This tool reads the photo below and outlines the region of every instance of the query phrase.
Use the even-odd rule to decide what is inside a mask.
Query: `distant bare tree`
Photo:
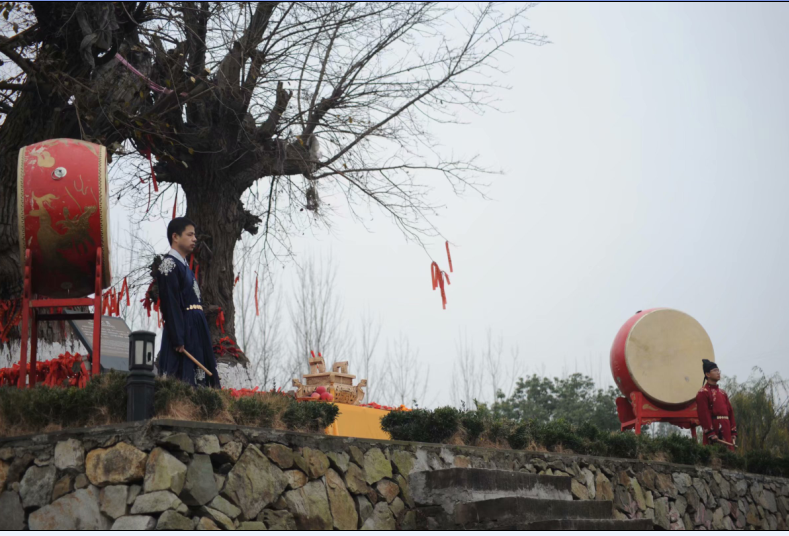
[[[484,378],[482,374],[482,365],[474,349],[473,340],[469,341],[468,333],[464,329],[463,333],[458,332],[455,349],[455,360],[453,366],[453,382],[452,399],[455,406],[464,405],[468,408],[473,408],[474,400],[480,400]]]
[[[309,351],[321,352],[328,366],[337,361],[345,360],[352,355],[353,345],[353,337],[344,316],[344,307],[336,285],[337,269],[330,255],[328,259],[309,257],[303,265],[296,267],[297,277],[290,304],[293,344],[291,350],[291,357],[287,366],[287,372],[293,378],[299,377],[307,368]]]
[[[408,338],[402,331],[394,341],[387,341],[385,372],[382,378],[378,392],[390,404],[411,406],[416,405],[423,407],[430,404],[428,397],[428,391],[430,372],[430,366],[426,370],[422,370],[422,363],[419,359],[419,350],[412,347]],[[430,393],[434,398],[437,393]]]
[[[377,383],[379,378],[376,374],[379,364],[376,358],[376,352],[381,330],[381,323],[380,318],[374,316],[368,305],[363,311],[360,317],[359,350],[358,354],[359,358],[357,369],[363,378],[368,380],[365,398],[366,402],[374,401],[377,393]]]
[[[261,267],[261,274],[254,269],[250,237],[245,237],[237,251],[237,257],[235,265],[238,281],[234,295],[238,320],[237,332],[240,336],[238,342],[249,360],[249,370],[253,383],[265,389],[270,389],[277,384],[282,385],[291,380],[280,370],[282,361],[285,355],[283,343],[281,304],[281,296],[266,266]],[[257,290],[257,309],[255,296]]]

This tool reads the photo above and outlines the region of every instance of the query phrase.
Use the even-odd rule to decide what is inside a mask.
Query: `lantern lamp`
[[[149,420],[153,417],[154,404],[155,376],[153,369],[153,361],[155,349],[155,334],[147,331],[134,331],[129,336],[129,374],[126,381],[127,401],[127,421]]]
[[[134,331],[129,336],[130,343],[129,354],[129,370],[144,370],[153,371],[153,362],[155,347],[155,333],[144,331]]]

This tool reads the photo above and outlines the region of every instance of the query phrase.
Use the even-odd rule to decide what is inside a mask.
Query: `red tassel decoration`
[[[195,278],[198,282],[199,283],[198,275],[199,273],[199,269],[200,265],[198,264],[196,269],[195,272]]]
[[[240,274],[238,275],[237,275],[234,281],[234,287],[236,286],[240,278]]]
[[[194,254],[191,254],[190,257],[189,266],[190,270],[193,270]]]
[[[446,241],[445,244],[447,253],[450,272],[453,272],[453,268],[448,241]]]
[[[177,185],[176,186],[175,198],[174,202],[172,214],[172,219],[175,219],[176,215],[177,201],[177,196],[178,192]]]

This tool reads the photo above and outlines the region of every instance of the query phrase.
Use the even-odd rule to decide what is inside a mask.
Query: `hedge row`
[[[789,477],[789,460],[764,451],[748,452],[742,456],[719,446],[703,446],[691,438],[678,435],[654,438],[629,432],[605,432],[588,423],[577,428],[561,419],[542,424],[532,420],[519,422],[492,418],[489,412],[477,410],[461,411],[452,407],[443,407],[433,410],[393,411],[382,418],[382,428],[396,440],[436,443],[459,442],[469,445],[495,445],[516,449],[559,451],[591,455],[635,459],[651,459],[662,458],[674,463],[697,465],[709,465],[713,459],[719,459],[723,467],[767,475]]]
[[[236,399],[229,391],[204,388],[195,388],[174,379],[156,378],[154,412],[157,417],[171,416],[174,412],[185,411],[196,420],[225,422],[251,426],[283,428],[303,431],[320,432],[334,422],[339,412],[337,405],[317,402],[297,402],[293,397],[280,393],[254,393]],[[68,388],[37,386],[31,389],[0,387],[0,435],[16,435],[22,433],[34,433],[51,426],[66,428],[125,422],[126,417],[127,397],[125,385],[126,374],[111,371],[90,380],[84,388],[68,387]]]

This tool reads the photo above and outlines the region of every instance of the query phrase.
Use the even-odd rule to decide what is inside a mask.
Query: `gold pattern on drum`
[[[56,223],[58,227],[52,225],[51,217],[47,209],[51,208],[51,204],[59,198],[53,194],[47,194],[40,197],[30,194],[35,208],[28,215],[39,218],[39,229],[36,238],[41,246],[41,252],[45,266],[56,266],[67,260],[62,256],[61,250],[78,249],[83,246],[87,251],[89,243],[95,247],[95,243],[90,236],[88,220],[97,210],[97,206],[86,206],[81,214],[71,218],[67,208],[64,208],[63,216],[67,219]],[[62,235],[60,229],[66,230]]]

